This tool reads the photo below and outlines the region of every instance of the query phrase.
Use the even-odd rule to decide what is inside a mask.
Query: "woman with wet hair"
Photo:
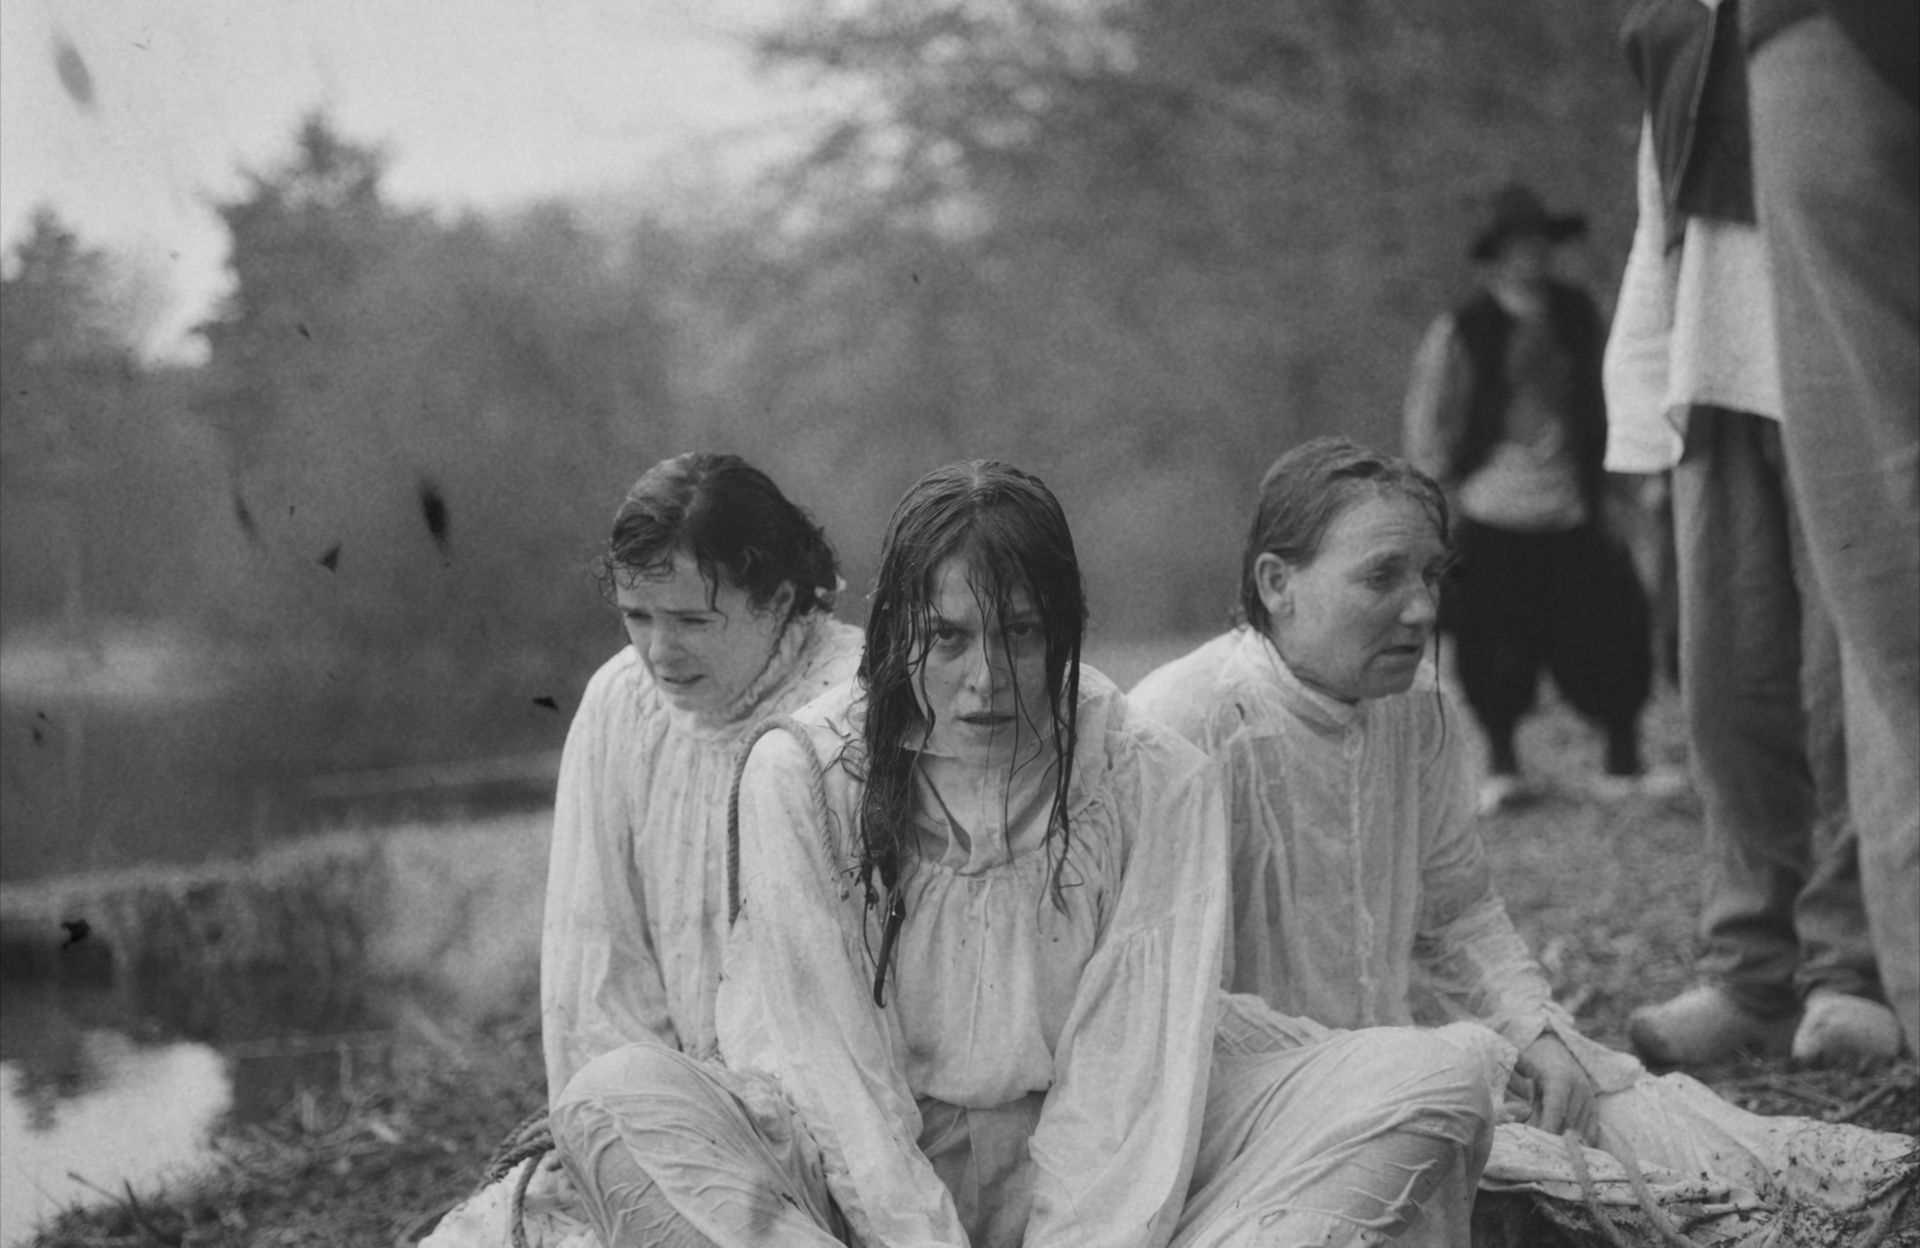
[[[1312,440],[1283,455],[1266,474],[1243,555],[1240,601],[1247,623],[1149,674],[1129,695],[1137,710],[1167,723],[1218,762],[1227,792],[1232,882],[1228,985],[1285,1012],[1344,1029],[1447,1023],[1450,1035],[1487,1055],[1491,1097],[1513,1092],[1487,1168],[1489,1183],[1514,1187],[1550,1178],[1577,1197],[1581,1184],[1562,1134],[1604,1147],[1581,1158],[1614,1197],[1636,1202],[1622,1164],[1644,1164],[1663,1200],[1699,1200],[1705,1191],[1747,1187],[1755,1219],[1770,1215],[1754,1192],[1787,1192],[1827,1210],[1872,1191],[1910,1147],[1910,1140],[1800,1119],[1762,1119],[1738,1110],[1683,1074],[1654,1079],[1636,1060],[1583,1037],[1512,924],[1494,886],[1477,823],[1460,710],[1436,683],[1430,657],[1442,580],[1452,558],[1448,505],[1435,482],[1405,462],[1340,437]],[[1825,1168],[1815,1159],[1844,1157],[1860,1168]]]
[[[1224,814],[1212,766],[1172,733],[1134,715],[1108,680],[1078,662],[1087,607],[1072,539],[1058,502],[1039,480],[1003,464],[971,461],[932,471],[907,492],[887,527],[858,680],[763,730],[739,779],[740,904],[717,1006],[722,1065],[657,1046],[631,1046],[591,1062],[561,1095],[552,1115],[559,1150],[604,1242],[660,1245],[1178,1245],[1464,1243],[1466,1208],[1433,1200],[1451,1175],[1477,1176],[1490,1108],[1478,1061],[1440,1037],[1404,1029],[1341,1036],[1219,992],[1227,888]]]
[[[628,643],[599,669],[585,690],[565,744],[556,800],[542,944],[542,1027],[550,1102],[591,1059],[637,1041],[703,1057],[715,1053],[714,1004],[727,928],[724,882],[726,808],[737,757],[752,727],[765,717],[784,714],[851,677],[859,656],[860,630],[831,618],[839,581],[836,560],[821,530],[765,474],[736,455],[694,452],[661,461],[639,478],[618,508],[599,572],[603,591],[619,611]],[[505,1243],[512,1183],[496,1183],[441,1222],[433,1248]],[[573,1196],[544,1169],[527,1200],[528,1226],[552,1239],[580,1226]]]

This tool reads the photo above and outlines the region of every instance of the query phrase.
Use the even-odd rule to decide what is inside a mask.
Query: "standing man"
[[[1469,251],[1484,273],[1480,291],[1434,324],[1416,357],[1405,413],[1406,456],[1446,488],[1460,516],[1461,573],[1447,607],[1464,695],[1488,738],[1492,768],[1479,798],[1482,813],[1494,812],[1522,795],[1514,733],[1534,703],[1541,669],[1551,674],[1562,696],[1606,733],[1605,778],[1596,788],[1606,796],[1671,789],[1673,777],[1647,778],[1639,750],[1639,716],[1650,693],[1652,669],[1649,605],[1628,553],[1606,529],[1606,413],[1600,378],[1605,326],[1590,296],[1552,276],[1554,248],[1586,232],[1582,216],[1555,214],[1527,187],[1512,184],[1494,195]]]
[[[1864,906],[1855,832],[1849,816],[1839,641],[1810,569],[1783,444],[1781,387],[1767,250],[1754,213],[1745,71],[1736,0],[1642,0],[1625,21],[1624,45],[1647,105],[1638,173],[1639,224],[1623,281],[1605,361],[1611,471],[1671,474],[1681,605],[1681,670],[1691,762],[1702,798],[1706,843],[1697,985],[1667,1001],[1635,1011],[1628,1032],[1642,1058],[1659,1065],[1706,1066],[1749,1052],[1791,1054],[1809,1064],[1858,1065],[1897,1057],[1900,1027],[1885,1004]]]
[[[1920,1048],[1920,6],[1912,0],[1755,0],[1745,8],[1757,212],[1774,268],[1774,306],[1782,373],[1787,459],[1816,577],[1841,640],[1851,807],[1858,833],[1867,911],[1884,987],[1911,1049]]]

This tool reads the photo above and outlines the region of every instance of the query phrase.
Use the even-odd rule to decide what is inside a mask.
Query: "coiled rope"
[[[524,1166],[515,1184],[511,1200],[509,1224],[513,1248],[529,1248],[524,1223],[526,1193],[543,1160],[555,1147],[546,1110],[542,1108],[532,1112],[510,1130],[487,1163],[482,1188],[497,1182],[517,1166]]]

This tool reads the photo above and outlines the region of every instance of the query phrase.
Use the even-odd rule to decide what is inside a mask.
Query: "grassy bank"
[[[58,1218],[35,1242],[42,1248],[105,1248],[109,1245],[386,1246],[405,1236],[428,1213],[471,1189],[488,1154],[510,1127],[543,1099],[537,1028],[531,1002],[513,1016],[466,1029],[420,1019],[385,1044],[343,1049],[339,1093],[296,1093],[273,1122],[223,1131],[224,1165],[199,1185],[130,1200],[124,1192]],[[1489,821],[1486,834],[1499,882],[1517,926],[1553,977],[1557,994],[1597,1039],[1623,1046],[1626,1015],[1636,1006],[1666,997],[1687,983],[1701,875],[1699,810],[1693,799],[1605,804],[1585,795],[1583,780],[1598,768],[1599,743],[1567,713],[1554,708],[1526,726],[1522,754],[1547,785],[1538,801]],[[1749,1063],[1706,1073],[1722,1093],[1758,1112],[1806,1114],[1920,1135],[1920,1092],[1913,1063],[1870,1076],[1792,1070],[1786,1063]],[[1669,697],[1649,714],[1649,750],[1658,762],[1681,761],[1676,710]],[[1920,1213],[1910,1203],[1884,1244],[1920,1244]]]

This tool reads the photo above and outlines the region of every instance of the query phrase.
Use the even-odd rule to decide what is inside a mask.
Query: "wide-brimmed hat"
[[[1578,214],[1552,214],[1535,192],[1522,184],[1514,183],[1501,188],[1489,198],[1483,223],[1475,234],[1470,250],[1471,257],[1476,260],[1491,259],[1508,238],[1524,235],[1532,235],[1557,243],[1584,235],[1587,227],[1585,216]]]

